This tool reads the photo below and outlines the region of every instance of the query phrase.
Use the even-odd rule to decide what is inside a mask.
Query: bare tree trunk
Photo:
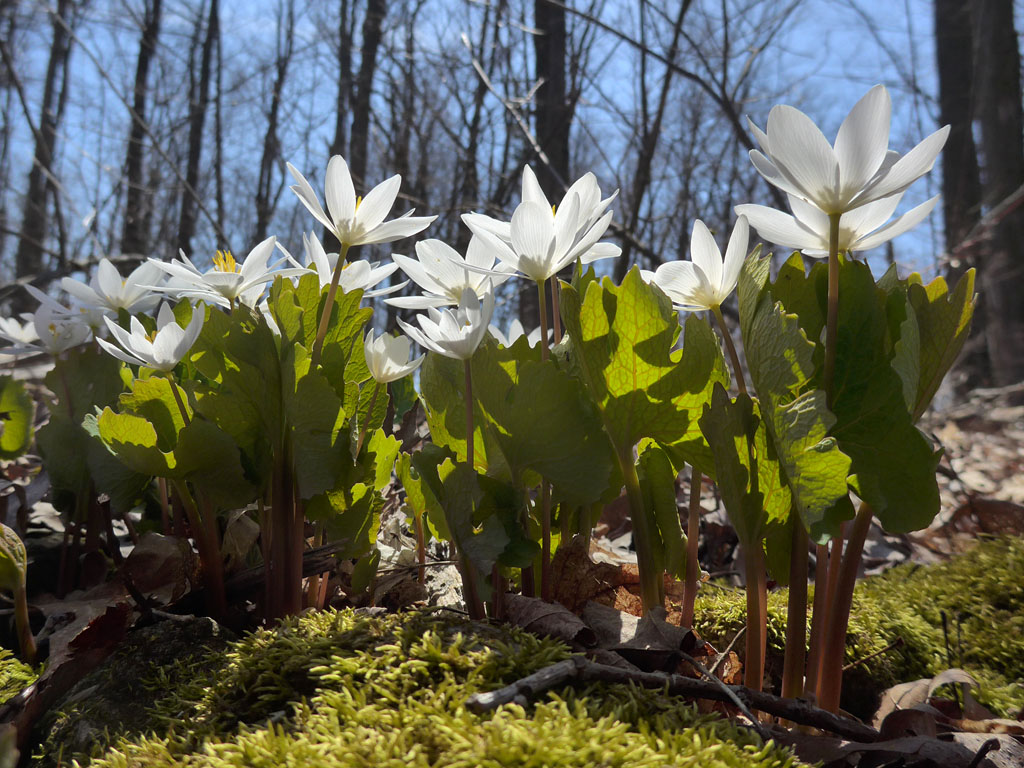
[[[255,242],[261,242],[266,238],[270,220],[274,212],[280,189],[280,184],[276,193],[273,187],[274,172],[279,163],[280,153],[280,142],[277,134],[281,99],[284,84],[294,48],[294,0],[287,0],[287,6],[279,15],[275,76],[268,118],[268,125],[264,140],[255,203],[257,215]]]
[[[195,233],[198,214],[197,201],[190,191],[196,191],[198,187],[204,123],[209,99],[211,67],[214,44],[219,37],[218,0],[211,0],[207,22],[205,38],[202,46],[199,79],[190,95],[188,156],[186,168],[186,189],[183,193],[182,198],[178,237],[179,247],[189,256],[192,252],[191,241]]]
[[[367,7],[362,29],[362,44],[360,56],[360,65],[355,84],[355,92],[352,107],[352,119],[348,163],[356,188],[365,191],[367,187],[366,172],[368,161],[368,144],[371,109],[370,102],[374,75],[376,68],[378,51],[382,36],[382,24],[387,12],[387,0],[368,0]]]
[[[126,196],[124,226],[121,242],[121,252],[141,261],[147,254],[149,244],[150,218],[152,209],[151,194],[144,181],[144,151],[148,71],[155,52],[160,24],[162,0],[147,0],[144,6],[143,25],[136,66],[133,103],[125,166],[126,170]]]
[[[976,0],[971,7],[974,19],[976,112],[981,128],[983,202],[988,210],[1002,202],[1024,183],[1024,119],[1022,115],[1020,69],[1021,63],[1014,23],[1014,10],[1012,0]],[[1024,257],[1019,247],[1024,240],[1024,207],[1019,206],[1004,213],[995,225],[991,237],[982,244],[980,279],[986,319],[985,329],[992,380],[998,386],[1024,381],[1024,272]]]
[[[335,113],[335,132],[330,148],[330,155],[347,155],[347,129],[353,95],[352,48],[354,33],[354,0],[340,0],[338,31],[337,61],[338,65],[337,98]],[[323,235],[324,248],[330,252],[337,252],[340,246],[334,235],[325,228]]]
[[[547,160],[536,159],[533,166],[542,189],[550,199],[559,199],[567,184],[569,175],[569,151],[571,112],[567,99],[566,75],[567,41],[566,11],[563,6],[542,0],[534,0],[534,46],[537,86],[535,98],[535,121],[536,139]],[[519,317],[526,328],[533,328],[539,316],[537,288],[528,281],[524,281],[519,298]]]
[[[214,103],[214,155],[215,190],[216,204],[216,227],[218,240],[217,246],[220,250],[229,247],[224,240],[225,224],[225,210],[223,169],[224,165],[223,156],[223,123],[222,116],[223,94],[223,47],[221,38],[219,34],[216,41],[216,87]]]
[[[60,81],[65,73],[72,42],[68,29],[71,25],[74,6],[71,0],[59,0],[52,24],[53,35],[45,78],[32,166],[28,178],[28,188],[25,196],[19,240],[15,258],[15,269],[17,278],[28,278],[43,273],[43,257],[48,226],[48,209],[46,201],[48,178],[51,173],[59,121],[61,93],[63,89]],[[16,312],[29,310],[32,303],[24,293],[18,292],[12,298],[12,310]]]

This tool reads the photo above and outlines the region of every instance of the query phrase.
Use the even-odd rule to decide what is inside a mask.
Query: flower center
[[[238,266],[232,254],[229,250],[218,250],[213,258],[213,262],[215,270],[226,273],[234,273],[239,271]]]

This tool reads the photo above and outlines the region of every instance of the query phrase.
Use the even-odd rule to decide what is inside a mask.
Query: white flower
[[[365,360],[373,378],[379,383],[386,383],[400,379],[413,372],[423,362],[425,355],[409,361],[411,345],[409,338],[401,335],[394,337],[384,332],[376,339],[371,328],[364,339]]]
[[[676,261],[661,264],[654,273],[643,269],[642,277],[660,287],[668,296],[677,310],[690,311],[708,310],[721,305],[736,287],[743,262],[746,258],[749,234],[748,222],[744,216],[739,216],[731,234],[724,261],[718,246],[705,224],[700,219],[694,222],[691,238],[691,261]]]
[[[612,212],[606,210],[618,193],[602,200],[594,174],[586,174],[568,189],[559,206],[552,206],[541,189],[532,170],[526,165],[523,180],[523,200],[514,212],[510,223],[501,222],[480,214],[465,214],[462,218],[468,227],[494,250],[496,257],[536,282],[544,281],[578,258],[586,264],[598,259],[617,257],[622,250],[614,244],[597,242],[605,233],[612,219]]]
[[[789,199],[793,216],[766,206],[750,204],[735,206],[736,213],[746,216],[762,238],[778,245],[803,251],[808,256],[823,257],[828,255],[830,224],[828,216],[819,209],[790,194]],[[911,229],[927,217],[937,203],[939,196],[934,197],[896,218],[890,220],[902,197],[901,193],[862,206],[842,214],[840,219],[838,249],[847,253],[870,250]]]
[[[393,176],[375,187],[363,198],[356,198],[353,182],[346,162],[339,154],[329,160],[325,182],[325,195],[329,215],[325,212],[309,182],[290,162],[287,166],[297,183],[291,188],[315,218],[327,227],[343,245],[350,246],[392,242],[420,232],[437,217],[412,217],[410,211],[397,219],[385,222],[397,197],[401,179],[399,175]]]
[[[0,331],[0,335],[16,345],[2,350],[4,355],[18,355],[43,351],[54,356],[89,341],[92,331],[82,320],[80,315],[72,313],[51,299],[40,305],[31,317],[31,330],[28,322],[19,330],[13,326],[18,324],[12,320],[8,320]]]
[[[494,308],[494,293],[488,290],[481,301],[472,289],[467,288],[463,292],[457,309],[446,308],[442,310],[432,307],[427,309],[428,315],[416,315],[420,330],[398,318],[398,324],[412,339],[427,349],[450,358],[467,360],[472,357],[487,330]]]
[[[514,269],[505,265],[495,266],[495,256],[481,238],[473,236],[470,241],[465,259],[453,248],[440,240],[430,239],[415,243],[416,259],[398,254],[391,255],[395,262],[413,281],[426,291],[426,295],[390,298],[384,302],[400,308],[419,309],[458,304],[464,291],[468,288],[473,290],[479,297],[511,277]],[[484,272],[470,271],[474,267]]]
[[[171,371],[186,354],[195,342],[204,324],[205,310],[201,305],[193,307],[191,320],[185,330],[176,322],[174,313],[168,303],[163,303],[157,317],[157,329],[151,336],[136,317],[131,317],[129,332],[108,318],[106,322],[111,333],[123,349],[101,339],[97,342],[113,356],[129,364],[144,366],[163,372]]]
[[[339,287],[344,294],[358,289],[364,291],[364,297],[369,298],[393,293],[407,285],[408,281],[374,290],[375,286],[399,269],[397,264],[380,265],[380,262],[370,262],[363,260],[348,261],[343,267],[339,279]],[[304,268],[317,273],[321,288],[329,286],[340,254],[326,252],[321,242],[313,232],[308,235],[303,234],[303,242],[306,259]],[[299,265],[283,247],[278,245],[291,263],[298,267]]]
[[[55,317],[67,318],[69,322],[84,324],[96,336],[106,335],[106,327],[104,323],[104,318],[113,312],[112,310],[89,306],[77,306],[67,307],[34,286],[28,284],[24,287],[42,306],[46,306]]]
[[[203,274],[184,253],[180,252],[180,261],[164,262],[151,259],[151,263],[171,275],[172,279],[159,290],[180,299],[197,299],[213,305],[231,308],[236,301],[250,307],[255,307],[263,293],[266,284],[279,276],[289,276],[305,272],[303,268],[277,270],[280,261],[268,266],[268,260],[275,247],[276,238],[272,236],[255,246],[240,266],[229,251],[218,251],[214,259],[214,267]]]
[[[19,346],[31,345],[38,341],[39,336],[35,328],[32,314],[22,314],[23,323],[14,318],[0,317],[0,338]]]
[[[521,337],[526,335],[528,344],[531,348],[536,346],[539,342],[541,338],[541,328],[538,326],[527,335],[523,326],[519,318],[514,318],[511,323],[507,337],[497,326],[491,324],[488,329],[492,336],[503,346],[507,348],[512,346]],[[549,342],[553,337],[553,329],[548,328]]]
[[[156,307],[162,297],[149,286],[157,285],[163,276],[159,268],[149,261],[145,262],[132,271],[129,276],[123,279],[116,267],[108,258],[102,258],[89,285],[66,276],[61,282],[62,288],[85,306],[115,312],[123,309],[130,313],[148,312]]]
[[[916,180],[931,169],[948,136],[950,126],[945,126],[930,135],[904,156],[888,151],[891,108],[890,96],[884,86],[877,85],[861,98],[842,123],[833,147],[806,114],[790,106],[776,105],[769,114],[766,133],[749,123],[763,151],[751,150],[750,157],[756,168],[766,180],[788,193],[804,200],[828,214],[843,213],[877,200],[903,192]]]

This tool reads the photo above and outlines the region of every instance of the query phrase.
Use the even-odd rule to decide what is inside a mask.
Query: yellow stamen
[[[551,207],[552,212],[553,216],[556,214],[556,205],[553,204]]]
[[[362,196],[357,196],[356,204],[355,205],[355,209],[358,210],[359,206],[360,206],[363,199]]]
[[[218,250],[213,259],[213,263],[216,270],[227,273],[234,273],[240,270],[232,254],[229,250]]]

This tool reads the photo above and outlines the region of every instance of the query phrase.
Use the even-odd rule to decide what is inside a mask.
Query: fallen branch
[[[593,662],[581,656],[576,656],[549,666],[510,685],[495,691],[475,694],[467,700],[466,705],[472,712],[483,713],[513,701],[522,704],[550,689],[573,682],[631,683],[649,688],[664,688],[670,694],[730,703],[734,694],[749,707],[800,724],[831,732],[850,740],[861,742],[874,742],[879,740],[880,734],[871,727],[820,709],[803,700],[786,699],[740,686],[729,686],[681,676],[630,670]]]

